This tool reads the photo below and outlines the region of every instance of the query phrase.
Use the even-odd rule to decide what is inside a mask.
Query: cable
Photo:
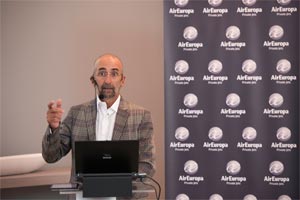
[[[145,173],[133,173],[132,175],[133,179],[140,179],[141,182],[145,185],[147,185],[153,188],[154,188],[155,192],[156,198],[158,200],[160,199],[161,191],[161,187],[160,185],[156,180],[149,176]],[[158,189],[158,194],[157,191],[156,187],[152,185],[145,182],[144,183],[144,179],[148,179],[147,178],[154,182],[158,187],[159,191]]]
[[[149,176],[145,174],[141,174],[143,175],[139,176],[141,182],[145,185],[151,186],[153,189],[154,187],[156,198],[158,200],[160,199],[161,192],[161,188],[160,185],[156,180]],[[157,191],[156,187],[150,184],[145,183],[144,180],[146,178],[147,178],[154,182],[158,187],[158,194]]]
[[[156,187],[143,181],[141,177],[141,182],[145,185],[149,186],[154,189],[155,193],[155,196],[157,200],[159,199],[157,192],[157,191]]]
[[[77,184],[77,189],[81,190],[83,187],[83,183],[80,181],[75,181],[72,183]]]

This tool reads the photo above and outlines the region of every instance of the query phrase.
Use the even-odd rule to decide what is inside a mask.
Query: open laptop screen
[[[138,173],[138,165],[139,143],[137,140],[121,140],[119,141],[75,141],[75,171],[77,176],[92,174],[98,174],[131,173]]]

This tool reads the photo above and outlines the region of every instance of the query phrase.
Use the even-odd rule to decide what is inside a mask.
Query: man
[[[90,79],[94,86],[98,94],[95,99],[83,104],[72,107],[62,123],[61,120],[63,112],[61,100],[52,101],[48,104],[47,121],[49,125],[44,136],[42,143],[42,153],[44,158],[48,163],[52,163],[58,161],[70,151],[74,145],[74,141],[85,140],[139,140],[139,172],[152,176],[155,171],[154,162],[153,127],[150,112],[139,106],[133,104],[127,101],[120,95],[120,91],[125,83],[125,77],[123,73],[123,65],[120,59],[114,55],[110,54],[104,54],[97,59],[95,63],[95,68],[93,74]],[[72,151],[72,159],[71,182],[76,181],[74,165],[74,151]]]

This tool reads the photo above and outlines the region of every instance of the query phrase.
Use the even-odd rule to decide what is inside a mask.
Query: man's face
[[[104,56],[99,59],[96,63],[96,67],[94,76],[95,80],[96,81],[98,86],[100,100],[107,101],[111,100],[114,101],[119,97],[121,87],[124,85],[125,81],[125,77],[123,74],[123,67],[121,63],[117,58],[109,56]]]

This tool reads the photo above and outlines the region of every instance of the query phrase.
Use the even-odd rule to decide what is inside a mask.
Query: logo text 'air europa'
[[[204,46],[203,43],[199,42],[195,42],[198,37],[198,30],[193,26],[188,26],[184,29],[183,34],[183,38],[188,41],[182,41],[178,42],[178,48],[182,48],[184,52],[185,51],[198,51],[198,49],[203,47]]]
[[[242,47],[246,47],[246,43],[244,42],[240,42],[236,41],[240,38],[241,33],[239,27],[235,26],[229,26],[226,30],[225,37],[230,41],[221,41],[220,47],[222,47],[229,51],[237,51],[241,50]]]
[[[178,114],[183,116],[185,118],[198,118],[200,114],[201,115],[204,114],[204,111],[200,109],[193,109],[197,106],[198,102],[198,98],[195,94],[191,93],[189,93],[184,96],[183,104],[187,107],[186,109],[180,108],[178,112]]]
[[[279,6],[273,6],[271,9],[271,13],[275,13],[278,16],[290,16],[294,13],[297,13],[298,10],[297,7],[290,7],[289,5],[291,2],[291,0],[277,0],[277,4],[278,2]]]

